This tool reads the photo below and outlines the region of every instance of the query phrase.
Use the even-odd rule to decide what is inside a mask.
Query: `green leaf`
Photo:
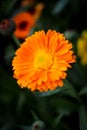
[[[83,106],[80,106],[79,111],[79,118],[80,130],[87,130],[87,108],[86,110],[85,106],[81,105]]]
[[[34,119],[35,120],[39,120],[39,118],[33,110],[31,110],[32,115]]]
[[[67,88],[66,94],[68,94],[73,97],[80,102],[81,100],[78,93],[76,91],[73,85],[72,87],[72,83],[71,85],[70,82],[67,80],[64,80],[64,87]]]
[[[59,125],[63,116],[63,113],[60,113],[54,120],[53,124],[55,128],[58,126],[58,123]]]
[[[87,86],[86,86],[80,90],[79,95],[81,96],[82,95],[86,95],[87,93]]]
[[[55,99],[53,98],[53,99],[51,99],[52,101],[51,101],[51,105],[53,105],[54,107],[58,113],[62,113],[63,115],[68,116],[71,112],[76,111],[78,109],[79,105],[78,103],[74,103],[74,102],[72,102],[71,100],[65,97],[60,98],[60,97],[56,98]],[[54,105],[53,104],[54,104]]]
[[[67,4],[69,1],[70,0],[58,0],[58,2],[56,3],[52,12],[52,14],[57,14],[61,12]]]
[[[46,92],[32,92],[37,96],[43,97],[46,96],[50,96],[54,94],[59,93],[65,90],[67,88],[62,87],[58,87],[57,89],[50,91],[52,90],[50,90]]]
[[[25,94],[24,93],[20,93],[18,99],[17,98],[17,103],[16,110],[19,112],[21,112],[22,107],[23,108],[26,98],[25,99]]]
[[[79,89],[83,87],[81,86],[85,86],[86,82],[85,80],[85,76],[82,70],[83,69],[78,63],[74,63],[72,68],[67,71],[68,75],[68,79],[75,85],[76,89]],[[73,45],[75,45],[74,43]],[[75,46],[75,48],[76,48],[76,47]]]
[[[63,87],[59,87],[56,89],[52,91],[48,90],[50,91],[44,92],[32,92],[37,96],[43,97],[46,96],[50,96],[54,94],[62,92],[67,94],[73,97],[79,101],[80,101],[80,98],[74,87],[70,84],[68,80],[64,80],[64,86]]]

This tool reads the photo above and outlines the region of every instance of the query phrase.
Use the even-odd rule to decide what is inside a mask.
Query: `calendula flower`
[[[32,27],[34,27],[35,22],[33,16],[28,12],[22,12],[20,13],[19,13],[13,17],[13,21],[14,21],[16,25],[16,29],[14,33],[14,34],[17,38],[24,39],[29,33]]]
[[[26,38],[24,43],[22,44],[21,44],[20,48],[16,51],[15,56],[12,62],[12,64],[14,72],[14,78],[18,79],[17,80],[17,82],[21,87],[22,88],[27,88],[31,90],[32,91],[38,90],[41,91],[54,90],[56,87],[61,86],[59,87],[63,86],[63,82],[62,79],[65,79],[67,75],[66,72],[67,68],[69,68],[72,66],[69,64],[75,62],[75,57],[73,54],[72,48],[72,44],[67,40],[65,40],[65,38],[62,33],[61,35],[60,33],[55,31],[56,30],[48,30],[46,34],[43,29],[42,31],[36,32],[33,35]]]
[[[84,31],[83,31],[80,38],[78,39],[77,44],[77,53],[80,58],[81,64],[83,65],[87,65],[87,30],[86,30]]]

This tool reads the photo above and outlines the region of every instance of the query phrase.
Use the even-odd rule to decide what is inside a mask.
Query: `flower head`
[[[46,128],[45,123],[43,121],[39,120],[35,121],[32,125],[32,130],[45,130]]]
[[[69,64],[75,62],[75,57],[73,54],[72,48],[72,44],[67,40],[64,39],[66,38],[62,35],[64,34],[57,33],[56,31],[52,30],[47,30],[49,31],[45,34],[44,30],[41,31],[37,32],[31,36],[25,39],[25,41],[21,46],[16,52],[15,55],[16,55],[13,60],[12,64],[14,72],[14,78],[18,79],[17,80],[17,82],[22,88],[25,87],[31,90],[32,91],[38,90],[41,91],[53,90],[58,86],[63,86],[63,82],[62,79],[65,79],[67,75],[65,71],[72,66]]]
[[[13,17],[13,21],[14,21],[16,25],[16,29],[14,33],[14,34],[17,38],[24,39],[29,33],[32,27],[34,26],[35,22],[33,17],[30,13],[26,12],[23,12],[19,13]]]
[[[4,35],[2,36],[7,36],[13,33],[15,29],[15,24],[13,20],[11,19],[5,19],[1,21],[0,24],[0,34]]]
[[[83,31],[80,38],[78,39],[77,44],[77,53],[80,58],[82,66],[83,65],[87,65],[87,30],[86,30],[84,31]]]

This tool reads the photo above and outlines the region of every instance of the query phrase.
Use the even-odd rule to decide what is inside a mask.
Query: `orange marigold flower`
[[[13,17],[13,21],[14,21],[16,25],[16,29],[14,33],[14,34],[17,38],[24,39],[29,33],[31,29],[35,24],[35,21],[33,17],[30,13],[26,12],[20,12],[22,13],[18,13],[17,15]]]
[[[73,54],[72,48],[72,44],[67,40],[64,39],[66,38],[62,35],[64,34],[57,33],[56,31],[52,30],[47,30],[49,31],[45,34],[44,30],[41,31],[37,32],[31,36],[25,39],[25,41],[17,51],[16,50],[15,56],[12,62],[12,64],[14,72],[14,78],[18,79],[17,80],[17,83],[23,88],[25,87],[31,90],[32,91],[38,90],[41,91],[53,90],[58,86],[63,86],[63,82],[62,79],[65,79],[67,75],[65,71],[72,66],[69,64],[75,62],[75,57]]]

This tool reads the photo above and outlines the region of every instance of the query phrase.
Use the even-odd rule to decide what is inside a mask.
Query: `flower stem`
[[[11,36],[15,43],[18,48],[20,47],[20,41],[12,34]]]

